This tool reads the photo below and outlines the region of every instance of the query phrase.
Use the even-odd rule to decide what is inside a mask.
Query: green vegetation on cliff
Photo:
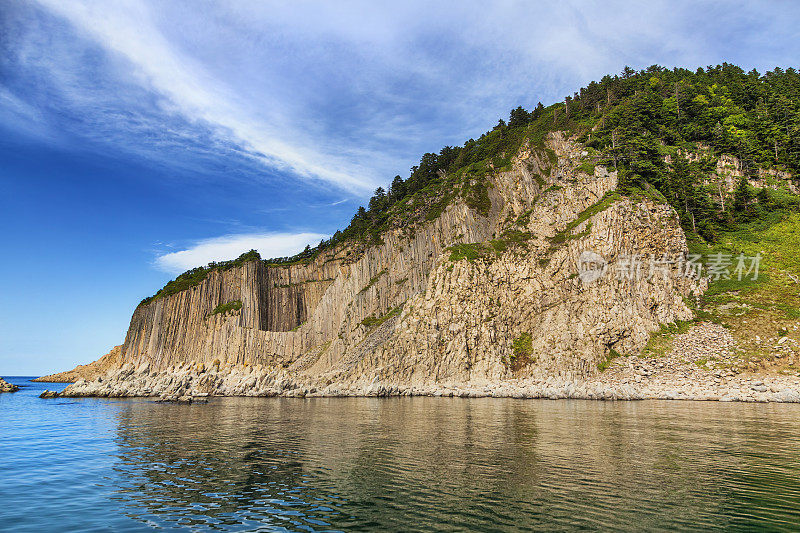
[[[239,300],[235,300],[219,305],[212,310],[211,315],[221,314],[226,315],[235,311],[241,310],[243,303]]]
[[[396,175],[388,189],[379,187],[366,206],[359,208],[346,229],[294,256],[266,260],[268,266],[310,262],[320,253],[346,243],[362,247],[382,242],[381,233],[393,227],[412,231],[415,224],[437,218],[452,201],[460,198],[478,213],[487,216],[491,207],[489,174],[506,168],[525,140],[555,163],[555,154],[543,144],[550,131],[568,131],[587,146],[592,156],[577,169],[590,174],[598,163],[620,171],[620,194],[643,195],[674,206],[687,233],[700,241],[712,243],[741,225],[800,207],[798,197],[786,190],[751,187],[747,178],[741,180],[732,201],[707,177],[716,170],[717,158],[725,153],[738,157],[744,176],[768,180],[768,185],[779,185],[774,174],[763,174],[764,169],[792,174],[796,184],[800,163],[800,74],[793,68],[779,69],[762,74],[725,63],[694,71],[680,68],[668,69],[655,65],[639,71],[626,67],[620,75],[608,75],[547,108],[540,103],[531,112],[519,107],[511,111],[508,122],[501,119],[493,129],[459,147],[446,146],[437,153],[425,153],[406,179]],[[201,282],[211,270],[232,268],[245,261],[261,259],[254,250],[235,260],[200,267],[184,273],[143,303],[184,290]],[[474,245],[464,245],[453,254],[469,259],[477,252]]]
[[[165,297],[182,291],[192,287],[198,285],[207,277],[209,273],[215,270],[224,271],[240,266],[246,262],[261,259],[259,254],[255,249],[244,253],[234,260],[219,262],[213,262],[204,267],[198,267],[190,270],[178,276],[176,279],[169,282],[153,296],[143,299],[139,305],[144,305],[155,299]]]
[[[402,305],[389,310],[386,314],[379,316],[370,316],[362,320],[360,324],[372,331],[384,323],[392,317],[399,316],[402,311]]]
[[[619,200],[620,196],[615,190],[606,194],[594,204],[590,206],[583,211],[574,219],[567,224],[564,230],[557,233],[549,239],[553,247],[560,245],[572,239],[581,237],[589,233],[590,223],[585,231],[578,234],[572,233],[575,228],[593,216],[605,210],[612,205],[615,201]]]
[[[672,350],[675,336],[685,332],[698,321],[711,321],[725,326],[739,345],[736,356],[726,364],[741,371],[757,371],[768,369],[772,371],[794,373],[800,372],[796,359],[781,351],[783,337],[800,342],[800,332],[797,321],[800,315],[800,213],[794,212],[773,211],[751,221],[739,223],[734,229],[721,232],[718,243],[707,243],[696,239],[690,242],[691,253],[703,255],[706,265],[712,257],[728,257],[732,263],[730,275],[711,280],[707,291],[696,301],[689,302],[696,312],[696,319],[667,325],[652,336],[644,351],[646,357],[661,357]],[[752,272],[739,278],[733,271],[739,254],[749,257],[759,255],[760,260],[757,278]]]
[[[706,181],[721,154],[738,156],[745,176],[759,177],[759,170],[770,169],[789,172],[796,177],[800,167],[800,74],[793,68],[773,70],[763,75],[726,64],[693,71],[677,68],[671,70],[655,65],[638,72],[626,67],[619,76],[606,76],[550,107],[539,105],[531,112],[519,107],[513,110],[507,123],[501,119],[492,130],[460,147],[445,146],[439,153],[425,153],[406,181],[396,175],[389,190],[378,188],[366,207],[359,208],[348,227],[308,252],[313,253],[346,240],[379,241],[381,232],[390,227],[405,227],[419,220],[435,218],[455,197],[462,196],[468,205],[486,216],[490,207],[486,175],[507,167],[524,140],[545,151],[544,139],[550,131],[561,130],[576,135],[597,157],[578,166],[578,171],[592,173],[597,162],[620,171],[620,193],[641,194],[669,203],[678,211],[685,230],[714,242],[720,232],[772,210],[798,207],[797,197],[782,191],[755,191],[743,180],[734,202],[726,204],[716,185]],[[556,155],[549,151],[550,162]]]
[[[745,176],[759,177],[759,170],[772,169],[787,171],[796,177],[800,167],[800,76],[795,69],[776,69],[761,76],[756,70],[747,73],[734,65],[724,64],[693,72],[683,69],[668,70],[655,65],[639,72],[626,69],[621,76],[606,77],[598,83],[592,83],[566,102],[562,128],[581,134],[579,139],[604,154],[601,162],[621,170],[621,188],[656,188],[679,213],[685,229],[710,241],[716,240],[720,231],[729,230],[737,222],[751,218],[759,210],[773,210],[776,206],[767,198],[749,198],[731,205],[726,204],[717,184],[707,182],[708,175],[715,170],[718,156],[728,154],[738,157]],[[689,161],[685,154],[695,154]]]
[[[533,351],[532,342],[532,337],[530,333],[524,332],[512,342],[512,358],[514,361],[518,359],[530,357]]]

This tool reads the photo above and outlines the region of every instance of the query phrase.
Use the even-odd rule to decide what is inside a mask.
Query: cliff
[[[763,75],[726,64],[695,70],[654,66],[595,81],[559,102],[527,111],[520,106],[479,138],[423,155],[406,180],[397,175],[387,190],[380,188],[343,230],[294,257],[263,261],[254,249],[236,259],[193,269],[172,281],[137,307],[117,362],[103,375],[68,386],[64,395],[194,397],[205,395],[279,395],[430,394],[531,397],[736,399],[766,401],[800,401],[800,294],[788,288],[800,280],[796,237],[800,229],[797,177],[800,170],[799,113],[800,77],[795,69],[775,69]],[[762,276],[733,278],[731,270],[745,262],[762,258]],[[694,261],[705,258],[703,276],[689,265],[687,231]]]
[[[494,386],[515,380],[556,378],[573,383],[596,376],[602,363],[620,354],[637,354],[660,324],[692,317],[684,300],[702,291],[703,285],[678,271],[688,248],[674,209],[642,195],[627,197],[616,193],[617,174],[596,163],[581,145],[559,132],[549,134],[541,147],[526,140],[506,168],[495,168],[485,177],[487,205],[477,210],[461,198],[449,203],[435,219],[386,231],[379,242],[366,247],[347,243],[325,250],[308,263],[274,266],[252,260],[230,269],[213,271],[194,287],[145,302],[136,309],[115,369],[96,381],[86,377],[67,388],[64,395],[163,395],[174,397],[190,394],[360,394],[379,383],[385,392],[430,387]],[[634,255],[644,261],[669,259],[660,275],[624,277],[613,273]],[[588,256],[602,269],[599,279],[589,279],[581,268]]]

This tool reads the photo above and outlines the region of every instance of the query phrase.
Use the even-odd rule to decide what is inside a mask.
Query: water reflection
[[[576,401],[527,401],[480,399],[402,398],[394,399],[217,399],[207,405],[158,405],[145,401],[118,404],[116,484],[113,499],[140,525],[258,530],[465,530],[574,528],[657,529],[748,529],[755,526],[792,527],[800,521],[800,462],[800,406],[746,405],[676,402],[607,403]]]

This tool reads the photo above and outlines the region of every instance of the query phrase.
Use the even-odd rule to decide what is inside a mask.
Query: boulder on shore
[[[0,378],[0,393],[7,392],[15,392],[19,390],[19,386],[9,383],[2,378]]]

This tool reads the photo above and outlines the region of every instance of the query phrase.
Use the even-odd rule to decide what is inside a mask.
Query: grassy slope
[[[800,342],[800,213],[771,213],[764,219],[741,225],[735,230],[723,234],[718,244],[712,245],[696,242],[690,244],[693,253],[711,254],[719,252],[736,255],[743,253],[748,257],[760,253],[762,257],[758,279],[754,281],[749,278],[712,281],[698,308],[698,321],[711,320],[720,323],[729,329],[741,348],[736,365],[740,370],[759,371],[800,372],[797,360],[775,346],[783,335]],[[668,325],[652,337],[645,351],[645,356],[659,356],[671,351],[673,336],[689,329],[694,321]]]

